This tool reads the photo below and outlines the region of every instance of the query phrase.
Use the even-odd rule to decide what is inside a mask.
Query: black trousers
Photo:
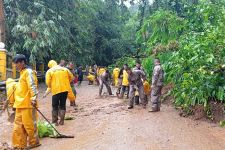
[[[52,96],[52,104],[53,110],[58,111],[59,109],[62,110],[66,110],[66,103],[68,92],[61,92],[63,93],[59,93],[57,94]]]
[[[129,98],[129,86],[123,86],[121,87],[120,98],[123,98],[126,91],[127,91],[127,98]]]

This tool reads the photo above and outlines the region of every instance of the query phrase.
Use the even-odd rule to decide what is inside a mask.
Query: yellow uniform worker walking
[[[66,111],[66,101],[68,94],[69,91],[73,91],[71,89],[70,83],[73,79],[74,77],[73,75],[67,68],[59,66],[54,60],[50,60],[48,64],[49,69],[46,74],[46,84],[49,89],[51,89],[52,95],[52,108],[53,106],[52,115],[52,123],[55,123],[53,124],[58,125],[58,114],[60,119],[59,124],[62,125],[64,124],[64,120]]]
[[[118,87],[119,83],[119,74],[120,70],[116,64],[116,67],[113,71],[113,82],[116,87]]]
[[[24,55],[19,54],[15,56],[13,60],[16,65],[17,68],[20,73],[20,77],[18,83],[15,85],[16,89],[14,92],[14,96],[15,100],[13,106],[14,109],[16,109],[16,113],[14,123],[13,133],[12,140],[13,147],[16,149],[25,149],[25,148],[29,149],[40,145],[37,130],[37,113],[34,107],[37,107],[37,100],[36,100],[38,92],[37,89],[37,81],[36,72],[35,72],[30,68],[26,66],[26,59]],[[29,146],[27,147],[27,142]],[[10,101],[13,102],[13,100]]]

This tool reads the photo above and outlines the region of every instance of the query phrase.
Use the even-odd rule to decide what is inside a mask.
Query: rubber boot
[[[70,101],[70,106],[75,106],[75,101]]]
[[[135,105],[139,105],[139,96],[136,96],[134,97],[135,101]]]
[[[57,110],[53,110],[52,113],[52,123],[56,125],[57,127],[58,125],[58,111]]]
[[[59,119],[60,117],[59,125],[64,125],[64,120],[66,111],[64,110],[60,110],[59,113]]]
[[[155,105],[153,102],[151,109],[150,108],[149,112],[155,112],[159,111],[159,108],[157,102]]]

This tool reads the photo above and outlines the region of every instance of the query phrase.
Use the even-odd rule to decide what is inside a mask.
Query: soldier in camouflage
[[[136,66],[132,71],[129,67],[127,70],[127,71],[129,75],[130,90],[129,93],[129,102],[130,100],[129,104],[128,109],[132,109],[134,104],[135,90],[136,89],[138,90],[139,96],[141,103],[143,106],[143,108],[146,108],[147,101],[146,101],[144,93],[144,88],[142,80],[146,81],[146,76],[144,71],[142,67],[141,66],[140,62],[138,62],[137,61]]]
[[[113,95],[112,92],[109,82],[109,81],[111,78],[111,76],[109,70],[106,70],[101,76],[100,74],[99,81],[99,85],[100,83],[99,88],[99,97],[103,96],[102,95],[103,85],[105,85],[107,90],[109,94],[109,95]]]
[[[154,66],[155,64],[152,77],[151,95],[151,105],[152,105],[149,111],[150,112],[155,112],[160,111],[160,105],[161,101],[160,103],[161,91],[163,86],[164,78],[164,72],[161,66],[160,61],[159,59],[155,59],[154,62]]]

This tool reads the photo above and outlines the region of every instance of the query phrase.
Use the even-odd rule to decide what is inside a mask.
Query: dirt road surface
[[[112,97],[97,98],[98,87],[93,85],[89,86],[84,82],[82,86],[77,88],[78,95],[77,102],[79,106],[77,111],[70,107],[68,101],[67,106],[67,116],[71,116],[75,117],[75,120],[66,121],[64,126],[57,127],[61,133],[69,135],[74,135],[75,139],[55,139],[47,138],[41,139],[42,146],[35,150],[225,150],[225,130],[217,125],[201,121],[197,121],[187,118],[183,118],[179,116],[177,111],[171,106],[166,105],[162,105],[161,112],[155,113],[148,113],[148,111],[143,109],[139,106],[135,106],[134,110],[127,110],[127,100],[122,100]],[[0,117],[0,141],[11,143],[12,125],[6,121],[6,116]],[[51,94],[48,97],[44,99],[40,99],[40,110],[51,120]],[[40,85],[40,96],[41,98],[45,89],[44,85]]]

